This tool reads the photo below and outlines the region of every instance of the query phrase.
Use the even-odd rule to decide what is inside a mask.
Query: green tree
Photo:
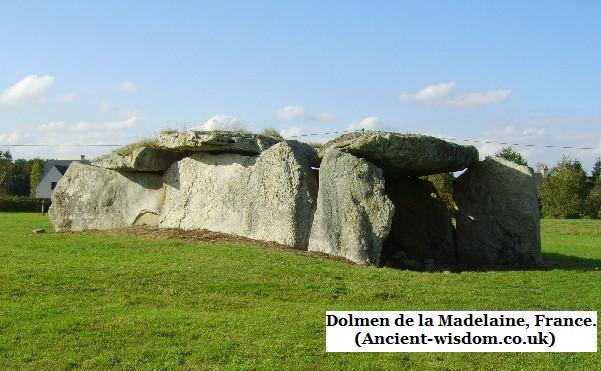
[[[43,169],[42,165],[42,161],[37,159],[32,161],[30,175],[30,195],[35,198],[35,192],[36,188],[41,180]]]
[[[528,166],[527,162],[523,156],[518,152],[511,147],[505,147],[500,150],[496,152],[494,156],[502,158],[520,165],[527,166]]]
[[[597,158],[593,166],[593,168],[591,172],[591,178],[590,178],[593,184],[601,184],[601,158]]]
[[[550,175],[541,182],[539,186],[539,192],[541,199],[543,216],[550,217],[577,218],[581,217],[585,214],[585,210],[587,195],[587,176],[580,162],[564,157],[552,171]]]
[[[7,195],[8,193],[7,181],[8,181],[13,165],[12,156],[9,151],[0,151],[0,195]]]
[[[586,201],[586,213],[589,217],[594,218],[601,218],[601,185],[595,185],[590,191]]]
[[[29,196],[31,191],[30,190],[30,180],[31,162],[27,160],[21,159],[16,159],[13,163],[6,180],[6,185],[8,194],[18,196]]]

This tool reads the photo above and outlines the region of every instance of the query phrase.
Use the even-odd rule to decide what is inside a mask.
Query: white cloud
[[[13,131],[13,132],[5,134],[0,134],[0,145],[3,144],[16,144],[19,138],[19,134],[17,131]]]
[[[195,128],[197,129],[204,130],[234,130],[239,129],[244,127],[244,123],[238,118],[222,114],[218,114],[211,117],[204,123]]]
[[[450,81],[441,83],[429,85],[425,87],[416,93],[402,92],[398,98],[402,101],[408,102],[417,101],[428,101],[438,99],[443,97],[447,95],[454,90],[456,83],[453,81]]]
[[[329,122],[336,121],[338,117],[335,113],[329,112],[321,112],[313,113],[307,112],[303,106],[297,105],[288,105],[277,110],[275,115],[278,120],[283,121],[303,120],[310,121]]]
[[[472,144],[478,148],[481,160],[488,155],[492,155],[502,148],[510,146],[525,157],[532,168],[539,162],[553,167],[564,155],[581,160],[586,169],[590,169],[595,159],[601,155],[601,144],[597,141],[598,134],[594,130],[586,129],[563,129],[547,124],[540,125],[540,120],[523,119],[520,123],[525,122],[529,125],[534,121],[534,126],[520,126],[511,124],[507,125],[500,125],[483,133],[480,137],[466,139],[475,139],[479,142],[470,142],[461,144]],[[565,146],[572,147],[591,147],[594,149],[561,148]]]
[[[279,120],[288,121],[300,118],[305,115],[305,110],[302,106],[298,105],[293,106],[289,105],[277,110],[276,116]]]
[[[92,132],[105,131],[117,131],[132,128],[136,123],[140,119],[136,116],[133,116],[125,120],[108,122],[104,123],[95,123],[82,121],[75,124],[70,127],[71,130],[78,131],[88,131]]]
[[[73,101],[75,97],[75,93],[74,92],[71,92],[67,93],[61,94],[57,96],[57,101],[61,103],[69,103]]]
[[[454,91],[456,84],[454,81],[440,83],[427,86],[415,93],[405,92],[400,94],[399,99],[404,102],[432,102],[442,104],[456,108],[468,108],[502,102],[508,98],[512,92],[511,90],[495,90],[487,92],[479,92],[463,94],[453,94],[449,99],[442,100],[447,97]]]
[[[295,137],[299,135],[304,133],[304,127],[302,126],[297,126],[293,127],[287,128],[280,130],[280,135],[281,133],[282,137],[287,138]]]
[[[361,129],[374,130],[378,128],[382,125],[382,120],[378,117],[374,116],[370,116],[370,117],[365,118],[360,121],[357,123],[352,123],[348,125],[347,129],[350,130],[359,130]]]
[[[60,121],[58,122],[52,122],[44,124],[42,124],[37,128],[42,131],[51,131],[56,130],[63,129],[65,126],[64,122]]]
[[[40,76],[36,75],[29,75],[6,89],[4,91],[0,96],[0,104],[12,105],[35,102],[41,102],[46,100],[44,93],[54,82],[54,77],[47,75]]]
[[[123,81],[115,86],[116,90],[121,92],[131,94],[136,92],[137,91],[137,87],[132,82],[128,81]]]
[[[469,108],[483,105],[487,105],[501,102],[505,100],[511,95],[512,91],[510,90],[496,90],[483,93],[472,93],[461,95],[455,98],[449,100],[445,103],[456,108]]]

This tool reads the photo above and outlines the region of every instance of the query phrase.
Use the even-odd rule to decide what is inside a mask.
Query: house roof
[[[72,163],[80,160],[48,160],[46,163],[42,176],[42,178],[44,178],[52,168],[56,167],[59,172],[60,172],[63,176],[70,165]]]
[[[55,166],[59,172],[63,175],[64,175],[68,168],[68,166],[60,165],[55,165]]]

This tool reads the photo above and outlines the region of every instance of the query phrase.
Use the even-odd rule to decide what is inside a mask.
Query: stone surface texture
[[[375,265],[379,264],[383,240],[388,236],[394,212],[394,206],[385,193],[385,183],[382,170],[369,162],[346,153],[333,149],[325,153],[320,167],[318,200],[309,243],[309,250],[343,257],[357,263]]]
[[[77,162],[73,162],[52,193],[52,205],[49,210],[49,217],[56,231],[104,230],[127,227],[138,224],[157,225],[161,209],[162,193],[162,176],[151,173],[123,173]]]
[[[157,137],[157,145],[162,148],[183,151],[206,152],[213,152],[222,153],[226,152],[243,154],[248,155],[257,155],[281,141],[272,137],[249,133],[238,133],[230,131],[211,131],[190,130],[186,131],[167,131],[160,133]]]
[[[474,267],[497,266],[535,266],[541,263],[540,248],[540,221],[537,194],[531,169],[500,158],[489,158],[476,164],[455,180],[454,187],[454,197],[458,208],[457,217],[457,253],[459,263]]]
[[[395,207],[395,212],[390,233],[385,243],[383,254],[386,258],[385,264],[403,267],[420,268],[447,266],[455,263],[455,249],[454,230],[447,207],[432,183],[425,180],[413,178],[399,181],[386,181],[386,193],[392,201]]]
[[[388,177],[419,176],[463,170],[478,161],[478,150],[472,146],[464,146],[451,143],[435,137],[413,134],[405,134],[375,131],[367,132],[352,132],[341,136],[325,144],[319,151],[321,157],[329,150],[333,148],[366,159],[384,170]]]
[[[257,157],[231,153],[216,154],[206,153],[197,153],[174,164],[165,172],[165,203],[160,220],[160,227],[174,227],[186,229],[203,229],[237,235],[260,240],[272,241],[302,249],[306,249],[317,196],[317,173],[310,167],[316,156],[315,150],[309,146],[293,141],[284,141],[273,146]]]
[[[148,147],[143,147],[134,150],[128,155],[124,155],[113,153],[98,157],[92,160],[91,164],[95,166],[113,170],[137,172],[161,172],[167,169],[173,163],[184,157],[181,153],[163,150],[158,148]]]

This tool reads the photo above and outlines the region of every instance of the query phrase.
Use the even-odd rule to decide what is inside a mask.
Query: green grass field
[[[0,213],[0,369],[69,369],[73,368],[176,369],[437,369],[457,370],[474,369],[598,369],[601,359],[598,353],[411,353],[335,354],[325,353],[325,310],[598,310],[601,306],[601,221],[543,220],[542,225],[543,257],[558,266],[554,270],[444,273],[431,273],[358,266],[252,246],[195,244],[178,241],[150,241],[135,237],[102,233],[32,235],[33,228],[51,228],[47,218],[40,215]]]

